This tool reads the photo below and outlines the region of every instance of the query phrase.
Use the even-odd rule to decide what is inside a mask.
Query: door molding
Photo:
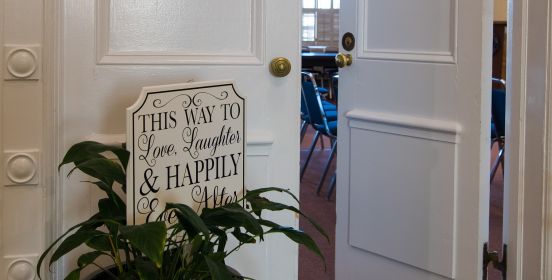
[[[552,82],[550,51],[552,44],[550,1],[520,0],[522,1],[509,1],[508,40],[507,93],[507,123],[509,124],[507,132],[506,161],[505,193],[509,193],[510,197],[505,202],[504,237],[509,246],[508,279],[550,279],[552,275],[552,223],[548,220],[552,213],[552,177],[547,173],[552,163],[552,155],[549,147],[552,143],[552,104],[548,97],[551,93],[550,82]]]
[[[44,2],[44,50],[43,55],[44,63],[43,70],[44,88],[43,117],[44,137],[42,162],[44,183],[46,187],[45,196],[45,227],[46,231],[44,249],[63,233],[63,199],[61,175],[56,167],[62,160],[63,135],[61,120],[63,111],[62,100],[63,71],[62,67],[63,35],[63,0],[53,0]],[[62,275],[54,272],[62,272],[62,262],[56,262],[52,268],[53,274],[45,273],[48,269],[42,269],[46,279],[62,279]]]
[[[546,108],[546,124],[544,132],[546,134],[545,139],[545,146],[543,155],[545,158],[545,166],[543,170],[544,182],[544,186],[546,195],[544,197],[545,210],[543,213],[543,217],[546,222],[544,226],[545,231],[544,234],[545,243],[543,245],[544,250],[543,263],[543,273],[544,279],[552,279],[552,222],[549,217],[552,217],[552,175],[549,170],[552,166],[552,100],[550,97],[552,93],[552,89],[551,85],[552,81],[552,64],[550,60],[552,43],[552,10],[551,1],[549,0],[548,3],[547,18],[548,38],[546,46],[547,50],[547,60],[545,58],[547,75],[545,96],[546,100],[545,104]]]

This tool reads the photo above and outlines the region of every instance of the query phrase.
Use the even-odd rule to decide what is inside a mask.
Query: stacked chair
[[[337,110],[335,105],[322,99],[312,74],[306,72],[302,72],[302,84],[301,89],[302,107],[301,114],[303,122],[301,130],[302,137],[307,125],[311,126],[315,131],[306,160],[301,168],[300,177],[302,179],[307,168],[318,140],[322,136],[327,136],[331,141],[331,152],[325,164],[323,174],[317,188],[317,194],[320,192],[332,161],[335,155],[337,146]]]
[[[505,124],[506,90],[505,92],[506,83],[503,79],[492,78],[493,83],[496,83],[500,85],[500,88],[493,88],[492,90],[491,127],[491,149],[496,143],[499,149],[498,154],[495,161],[492,166],[490,177],[490,181],[492,182],[496,174],[499,165],[501,165],[504,173],[504,157],[505,135]]]

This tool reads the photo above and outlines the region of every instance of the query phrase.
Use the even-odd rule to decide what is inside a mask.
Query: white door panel
[[[358,38],[360,43],[359,57],[369,57],[387,59],[426,60],[433,61],[452,62],[455,49],[455,38],[456,0],[421,0],[415,1],[393,0],[388,1],[376,0],[359,1],[358,17],[359,21],[359,29]]]
[[[65,0],[63,55],[63,133],[64,151],[75,142],[92,138],[109,139],[125,133],[125,109],[135,102],[143,86],[199,81],[233,79],[239,94],[247,98],[247,142],[246,183],[248,188],[271,186],[285,187],[298,194],[298,164],[299,148],[297,120],[299,112],[299,27],[299,0],[281,1],[250,0],[230,1],[215,0],[199,1],[115,1],[103,0],[93,1]],[[297,279],[297,246],[280,237],[273,237],[262,243],[240,251],[229,263],[243,274],[258,279]],[[64,229],[94,212],[97,193],[77,184],[77,178],[64,182]],[[270,74],[268,65],[271,59],[280,56],[288,58],[292,64],[292,71],[286,78],[276,78]],[[280,223],[296,226],[298,222],[294,215],[276,216]],[[63,270],[67,273],[75,264],[75,259],[67,258]],[[297,17],[288,17],[283,21],[281,15],[289,15],[289,11],[297,11]]]
[[[352,66],[340,69],[337,209],[336,254],[336,280],[373,279],[377,280],[396,279],[422,280],[433,279],[482,279],[481,249],[488,232],[488,185],[490,93],[490,52],[491,24],[490,1],[425,0],[418,1],[398,0],[358,0],[341,3],[340,25],[341,33],[350,32],[356,36],[356,47],[350,53],[353,58]]]
[[[454,205],[454,167],[455,143],[423,138],[407,131],[391,132],[387,129],[374,129],[357,125],[358,120],[350,120],[351,150],[355,151],[350,158],[350,202],[349,242],[352,246],[449,277],[453,275]],[[372,212],[377,215],[365,215]],[[421,177],[417,174],[428,174]]]

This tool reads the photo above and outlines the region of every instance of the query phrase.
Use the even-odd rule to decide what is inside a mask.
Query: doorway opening
[[[508,230],[503,228],[504,209],[504,198],[508,197],[504,192],[504,163],[505,151],[504,147],[507,142],[505,130],[506,100],[506,67],[507,63],[506,58],[507,20],[508,16],[506,0],[494,0],[494,12],[492,42],[493,47],[492,56],[492,80],[491,113],[492,117],[491,122],[491,158],[489,216],[489,250],[498,252],[500,256],[503,254],[503,231]],[[489,265],[488,272],[489,279],[495,280],[502,279],[501,272]]]
[[[301,143],[300,147],[301,159],[301,172],[300,192],[301,210],[314,219],[321,225],[330,237],[330,243],[323,237],[315,233],[315,229],[307,222],[300,219],[300,227],[311,235],[320,247],[326,259],[326,265],[313,253],[302,247],[299,251],[299,279],[305,279],[330,280],[335,278],[335,233],[336,217],[335,190],[331,187],[335,185],[335,154],[331,151],[337,135],[328,127],[316,127],[308,117],[309,108],[313,111],[308,93],[315,93],[320,96],[323,103],[325,120],[329,125],[336,122],[337,113],[339,72],[335,62],[335,57],[339,50],[339,22],[340,0],[302,0],[302,65],[301,69],[302,75],[301,83],[305,90],[301,92],[302,104],[301,114],[302,118]],[[315,90],[309,91],[311,85]]]

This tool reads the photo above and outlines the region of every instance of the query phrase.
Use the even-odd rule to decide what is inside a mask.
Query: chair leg
[[[302,142],[306,133],[306,131],[308,127],[306,121],[303,120],[301,124],[300,133],[300,143]]]
[[[499,164],[503,163],[502,164],[502,168],[504,166],[503,164],[504,150],[504,146],[503,144],[499,142],[499,151],[492,168],[491,171],[490,178],[490,182],[492,182],[496,174]]]
[[[337,141],[333,141],[331,151],[324,168],[321,179],[316,190],[316,193],[318,196],[322,187],[328,172],[330,166],[336,151],[337,143]]]
[[[325,149],[324,140],[323,134],[320,138],[321,149],[324,150]]]
[[[310,160],[314,149],[316,145],[317,141],[320,136],[320,132],[318,131],[316,131],[314,136],[310,147],[309,152],[305,161],[301,169],[300,178],[301,181],[303,177],[308,164]]]
[[[504,166],[504,157],[505,159],[504,150],[504,145],[502,148],[501,160],[502,174],[502,176],[504,180],[504,175],[505,171]]]
[[[331,178],[330,183],[330,187],[326,196],[326,199],[329,201],[334,190],[336,185],[336,179],[337,171],[336,171]]]

